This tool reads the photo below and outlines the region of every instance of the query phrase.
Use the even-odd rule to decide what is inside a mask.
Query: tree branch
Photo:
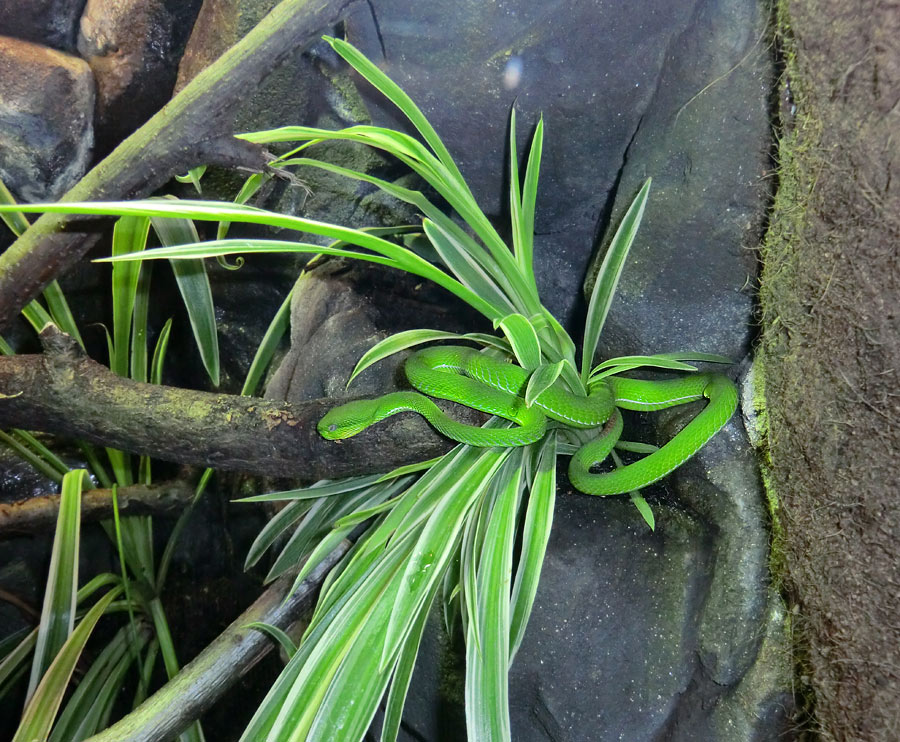
[[[150,194],[174,175],[201,164],[243,165],[260,171],[266,166],[262,148],[232,138],[232,119],[238,103],[290,54],[314,41],[322,30],[336,23],[356,0],[283,0],[247,35],[191,81],[166,106],[116,148],[61,199],[68,202],[128,199]],[[81,259],[98,237],[92,222],[57,214],[43,214],[0,258],[0,328],[4,328],[16,317],[24,305],[45,286]]]
[[[117,489],[117,506],[121,515],[164,515],[177,516],[190,503],[195,491],[185,482],[177,480],[153,486],[135,485]],[[12,503],[0,503],[0,539],[25,534],[52,533],[59,512],[60,494],[47,494]],[[113,517],[112,490],[99,488],[85,491],[81,497],[81,522],[91,522]]]
[[[439,456],[454,446],[416,415],[399,415],[388,419],[353,438],[339,442],[325,440],[317,433],[316,423],[335,403],[330,398],[298,403],[195,391],[136,382],[120,377],[87,357],[70,337],[50,323],[39,335],[46,351],[38,355],[0,357],[0,427],[16,427],[83,439],[93,443],[189,465],[241,471],[276,477],[335,478],[378,472]],[[480,424],[486,417],[465,407],[453,413],[465,423]]]
[[[272,648],[272,641],[258,630],[243,628],[251,622],[264,622],[285,630],[302,614],[327,574],[349,547],[349,542],[343,541],[301,584],[291,595],[287,596],[294,579],[294,574],[285,575],[278,580],[249,608],[175,677],[135,710],[102,732],[90,738],[87,742],[118,742],[123,739],[132,742],[163,742],[170,740],[212,706],[240,677]]]

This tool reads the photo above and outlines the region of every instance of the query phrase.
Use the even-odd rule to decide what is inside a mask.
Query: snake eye
[[[337,424],[331,423],[328,428],[329,432],[333,432],[337,430]]]

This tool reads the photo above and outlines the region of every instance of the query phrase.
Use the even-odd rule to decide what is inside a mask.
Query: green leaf
[[[540,117],[533,136],[527,164],[522,194],[521,225],[522,244],[521,249],[517,256],[523,273],[534,280],[533,261],[533,240],[537,189],[543,145],[544,118]]]
[[[34,204],[20,207],[29,211],[57,213],[119,215],[137,215],[215,221],[225,219],[233,221],[308,232],[344,241],[382,254],[387,258],[308,244],[273,240],[225,240],[145,251],[136,257],[122,256],[100,259],[96,262],[114,262],[120,260],[169,259],[184,259],[219,256],[245,252],[286,252],[317,253],[356,258],[393,266],[433,281],[455,294],[492,320],[496,315],[489,304],[458,282],[409,250],[362,229],[354,229],[276,213],[244,205],[216,202],[157,199],[128,202]]]
[[[8,433],[0,430],[0,441],[10,448],[21,458],[43,474],[55,482],[60,483],[68,468],[52,454],[53,459],[49,459],[39,450],[35,450],[26,437],[31,435],[21,430],[13,429]]]
[[[25,635],[0,661],[0,699],[8,692],[12,684],[27,668],[26,662],[36,644],[39,630],[36,628]]]
[[[290,503],[281,509],[270,519],[259,533],[248,550],[243,569],[247,570],[258,562],[261,557],[273,544],[302,518],[312,505],[312,500],[299,500]]]
[[[405,639],[420,608],[451,557],[467,512],[489,483],[491,478],[509,454],[510,449],[492,449],[479,450],[476,463],[444,491],[443,496],[432,510],[418,539],[411,559],[406,563],[394,610],[391,616],[381,657],[381,669],[387,667]],[[432,468],[429,474],[440,468],[440,464]]]
[[[422,136],[447,170],[451,172],[457,182],[464,184],[463,178],[444,144],[422,112],[405,92],[357,49],[345,41],[329,37],[324,38],[339,55],[396,106],[400,109]]]
[[[423,222],[423,229],[444,264],[463,284],[492,305],[498,315],[515,312],[515,307],[490,276],[467,251],[465,243],[459,240],[449,231],[440,225],[426,218]]]
[[[259,631],[268,635],[278,643],[285,652],[289,660],[298,651],[296,646],[292,639],[281,629],[273,625],[258,621],[254,621],[243,626],[244,629],[254,629]]]
[[[592,376],[605,369],[620,367],[636,368],[646,366],[685,371],[697,371],[696,367],[680,361],[680,360],[660,355],[648,356],[637,355],[633,356],[625,356],[609,359],[599,364],[592,370],[591,375]]]
[[[427,470],[439,462],[444,457],[440,456],[424,461],[399,467],[381,476],[377,481],[385,481],[399,477],[408,474]]]
[[[406,134],[383,128],[370,126],[354,126],[338,131],[333,131],[293,126],[273,130],[239,135],[250,142],[265,143],[308,139],[321,140],[345,140],[360,143],[383,150],[396,157],[427,181],[453,208],[487,247],[498,268],[489,272],[498,281],[503,280],[508,286],[515,304],[523,311],[537,311],[540,305],[536,293],[520,272],[515,260],[491,223],[478,206],[464,181],[450,171],[419,142]],[[434,212],[427,215],[446,227],[445,217],[438,218]]]
[[[19,237],[28,229],[30,225],[23,212],[19,211],[14,208],[0,211],[0,218],[15,236]],[[0,205],[11,207],[16,207],[16,200],[0,178]]]
[[[220,379],[219,352],[215,313],[210,285],[203,260],[172,260],[170,263],[190,321],[196,344],[201,356],[202,361],[214,386],[218,386]],[[197,243],[199,239],[194,223],[188,219],[164,219],[157,217],[151,217],[151,223],[162,244],[167,247]]]
[[[86,470],[79,469],[67,473],[63,478],[59,510],[37,641],[26,699],[30,699],[50,666],[72,632],[74,623],[77,591],[80,532],[81,493]]]
[[[120,690],[124,674],[148,642],[149,636],[146,626],[136,634],[129,626],[123,626],[93,660],[63,709],[49,737],[49,742],[73,742],[86,739],[102,728],[101,721],[109,713],[112,702]]]
[[[91,608],[73,631],[52,662],[27,704],[19,726],[12,742],[45,742],[57,713],[76,664],[96,624],[115,598],[120,594],[122,588],[113,588]]]
[[[478,568],[477,583],[477,605],[478,623],[482,637],[480,654],[476,649],[475,641],[467,641],[466,662],[466,717],[469,740],[492,740],[503,741],[511,739],[508,699],[508,682],[510,623],[510,589],[513,551],[516,533],[516,516],[523,479],[523,448],[518,448],[510,457],[499,478],[502,483],[497,489],[497,497],[491,510]]]
[[[562,360],[554,364],[542,364],[530,375],[525,392],[525,400],[526,406],[531,406],[540,395],[554,384],[559,377],[566,360]]]
[[[361,512],[368,515],[411,483],[411,476],[381,484],[376,484],[361,492],[358,497],[350,498],[342,505],[341,512],[333,513],[331,529],[313,548],[295,579],[292,591],[296,590],[302,582],[355,527],[355,523],[343,523],[345,519],[354,517]]]
[[[169,341],[172,325],[172,318],[169,318],[164,325],[158,336],[151,362],[150,383],[158,385],[162,383],[163,367]]]
[[[113,354],[110,359],[110,369],[121,377],[129,377],[129,362],[133,316],[141,268],[141,263],[136,262],[113,263],[112,270],[113,331]],[[112,242],[112,256],[144,251],[146,248],[150,225],[150,221],[147,217],[127,216],[118,219],[114,227]]]
[[[290,160],[285,163],[315,167],[344,176],[372,184],[397,199],[413,205],[430,220],[443,228],[445,232],[449,233],[464,251],[500,286],[510,294],[514,293],[512,286],[507,277],[499,267],[495,259],[476,242],[463,228],[425,197],[421,192],[405,188],[362,172],[307,158],[301,158],[296,160]],[[421,231],[421,226],[414,226],[415,231]]]
[[[133,327],[131,343],[131,377],[134,381],[143,382],[148,382],[148,355],[147,346],[150,291],[153,264],[148,262],[141,262],[137,288],[136,288],[133,312]]]
[[[556,486],[557,434],[552,431],[540,445],[540,456],[529,495],[522,539],[522,545],[511,598],[509,661],[510,666],[523,640],[533,606],[552,525],[555,504]]]
[[[198,194],[202,193],[201,183],[200,182],[202,177],[205,173],[207,167],[206,164],[190,169],[186,175],[176,175],[175,180],[180,183],[191,183]]]
[[[84,349],[84,343],[67,301],[57,281],[53,280],[43,289],[43,296],[47,303],[48,308],[53,321],[60,329],[71,337]]]
[[[318,499],[355,491],[368,487],[380,481],[383,476],[377,474],[358,477],[354,477],[338,480],[322,480],[310,486],[297,489],[247,497],[234,500],[234,502],[263,502]]]
[[[429,613],[427,607],[430,601],[426,601],[426,607],[421,610],[415,622],[411,627],[408,638],[403,646],[394,671],[390,690],[388,694],[382,726],[381,742],[395,742],[398,734],[402,718],[402,713],[419,649]]]
[[[500,326],[509,340],[515,356],[522,368],[532,371],[541,365],[541,346],[536,332],[531,322],[523,315],[515,313],[506,316],[495,323]]]
[[[290,310],[294,287],[288,293],[269,325],[263,338],[258,347],[244,382],[241,392],[242,396],[254,396],[274,356],[283,337],[288,331],[290,323]]]
[[[587,386],[594,355],[604,325],[627,257],[641,221],[649,193],[652,179],[648,178],[627,211],[610,244],[596,277],[589,304],[585,328],[581,369],[582,383]]]
[[[31,300],[22,310],[22,316],[29,322],[36,333],[40,333],[47,324],[54,324],[51,317],[44,307],[36,300]]]
[[[649,527],[651,531],[655,531],[655,518],[651,508],[639,491],[635,491],[630,493],[631,500]]]
[[[445,340],[458,340],[464,337],[456,333],[427,329],[414,329],[396,333],[380,341],[364,353],[356,365],[347,382],[347,387],[364,370],[375,363],[396,353],[423,343]]]
[[[351,584],[320,620],[311,624],[297,651],[260,707],[242,737],[242,742],[255,742],[262,739],[279,740],[302,740],[310,738],[309,730],[323,705],[323,700],[344,660],[356,645],[357,651],[355,658],[358,662],[360,648],[374,660],[377,671],[378,652],[371,649],[380,643],[387,614],[391,611],[403,565],[409,556],[409,538],[402,547],[388,550],[356,579],[352,573],[344,572]],[[352,672],[342,678],[344,682],[356,680],[353,690],[338,698],[336,702],[348,707],[347,698],[353,698],[356,714],[361,707],[378,704],[387,673],[366,674],[359,672]],[[375,704],[371,704],[371,696],[377,696]],[[332,736],[336,725],[327,730]],[[350,739],[356,738],[345,728]]]

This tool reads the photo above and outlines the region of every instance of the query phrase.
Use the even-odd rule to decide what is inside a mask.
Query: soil
[[[897,458],[900,453],[900,324],[897,317],[900,273],[900,4],[883,0],[783,0],[777,11],[784,64],[778,156],[779,186],[764,247],[761,287],[762,333],[761,351],[769,425],[770,485],[777,498],[775,551],[794,615],[793,630],[798,642],[798,689],[809,713],[808,734],[827,740],[900,740],[900,576],[897,539],[900,534],[900,506]]]

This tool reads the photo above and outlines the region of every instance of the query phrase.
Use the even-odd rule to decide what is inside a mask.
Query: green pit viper
[[[638,380],[611,376],[591,385],[588,396],[575,396],[558,380],[539,395],[529,407],[523,397],[530,374],[521,367],[492,358],[468,347],[440,346],[414,352],[404,365],[408,380],[418,392],[394,392],[372,400],[357,400],[331,409],[316,426],[322,437],[332,440],[345,439],[394,414],[405,411],[419,412],[443,435],[461,443],[482,447],[527,445],[541,439],[548,427],[548,418],[558,424],[580,429],[600,429],[597,437],[580,447],[571,458],[568,473],[572,485],[587,495],[612,495],[633,491],[661,479],[691,457],[730,419],[738,403],[737,389],[732,381],[721,374],[697,373],[666,381]],[[604,473],[592,473],[590,469],[608,456],[622,433],[622,418],[618,408],[650,412],[704,398],[710,400],[704,409],[663,447],[633,463]],[[449,417],[426,395],[449,400],[516,422],[515,427],[490,430],[460,423]]]

